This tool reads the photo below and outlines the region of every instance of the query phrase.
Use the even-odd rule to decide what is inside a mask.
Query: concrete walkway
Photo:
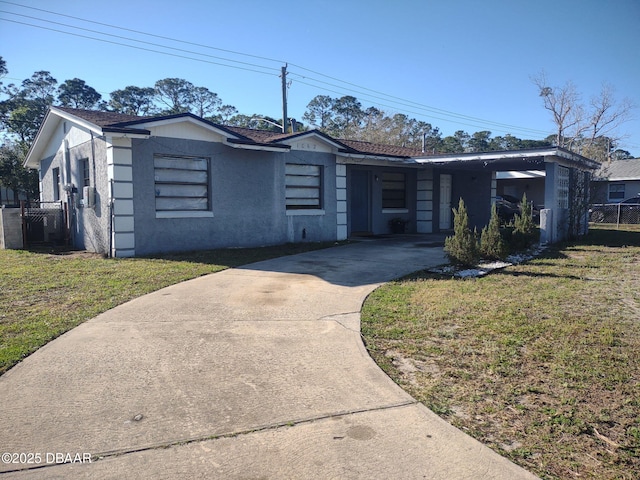
[[[536,478],[443,421],[395,385],[370,359],[359,336],[359,312],[365,297],[381,283],[445,261],[442,248],[433,245],[433,237],[408,237],[369,241],[262,262],[185,282],[137,299],[94,318],[47,345],[0,378],[0,452],[31,454],[32,464],[0,463],[0,479],[110,478],[117,479],[184,479],[207,478],[234,479],[529,479]],[[80,460],[74,464],[55,465],[61,458]]]

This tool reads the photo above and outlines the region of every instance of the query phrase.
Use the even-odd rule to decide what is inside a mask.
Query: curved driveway
[[[47,345],[0,378],[0,451],[39,454],[40,462],[25,465],[0,464],[0,478],[102,478],[341,479],[405,478],[452,479],[519,479],[536,478],[438,418],[394,384],[371,360],[359,338],[359,311],[366,296],[381,283],[445,261],[442,248],[432,243],[435,237],[406,237],[369,241],[262,262],[185,282],[136,299],[94,318]],[[56,465],[57,454],[71,455],[65,458],[90,462]]]

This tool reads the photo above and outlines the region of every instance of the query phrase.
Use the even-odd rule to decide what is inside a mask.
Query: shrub
[[[468,214],[463,199],[460,197],[458,209],[453,208],[454,218],[454,236],[445,238],[445,245],[444,249],[452,263],[469,266],[474,265],[479,256],[479,251],[477,243],[477,236],[476,232],[472,232],[469,227]]]
[[[532,219],[532,208],[527,199],[525,192],[519,205],[520,210],[520,214],[515,214],[514,219],[513,241],[513,245],[516,250],[528,248],[530,246],[534,243],[536,231]]]
[[[507,255],[507,247],[502,237],[500,226],[500,220],[497,212],[497,208],[495,204],[493,204],[489,224],[482,229],[480,240],[480,252],[483,257],[490,259],[504,259]]]

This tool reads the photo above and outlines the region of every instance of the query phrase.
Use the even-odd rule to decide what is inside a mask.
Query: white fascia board
[[[275,152],[287,152],[291,150],[287,147],[285,148],[281,146],[277,147],[276,146],[270,147],[272,146],[254,144],[240,143],[230,142],[225,139],[222,143],[227,146],[237,149],[252,150],[264,151]]]
[[[523,179],[542,178],[546,176],[546,172],[537,170],[531,170],[527,171],[496,171],[496,177],[498,180],[507,179]]]
[[[364,165],[379,166],[396,166],[401,167],[422,168],[424,165],[417,163],[414,159],[406,158],[408,159],[403,159],[395,157],[389,157],[377,155],[356,154],[346,153],[340,153],[337,157],[337,163],[342,164]]]
[[[41,159],[40,157],[47,146],[48,140],[52,137],[53,133],[62,121],[68,121],[100,136],[102,135],[102,129],[97,125],[80,118],[67,112],[58,109],[52,106],[47,113],[30,149],[23,165],[27,168],[38,168]]]
[[[525,152],[527,151],[519,152],[515,151],[511,152],[501,152],[477,154],[476,155],[462,154],[460,156],[452,155],[440,156],[416,157],[415,160],[420,163],[438,163],[461,162],[486,161],[508,159],[528,158],[555,155],[558,153],[555,149],[551,149],[547,151]]]
[[[58,109],[54,107],[51,107],[51,112],[65,120],[70,121],[100,136],[101,136],[103,132],[101,127],[95,124],[83,119],[64,111]]]
[[[600,177],[598,178],[594,178],[593,181],[602,181],[613,182],[632,181],[640,181],[640,177],[606,177],[604,178]]]
[[[118,132],[106,131],[102,136],[106,137],[119,138],[132,138],[147,139],[151,136],[147,134],[142,134],[127,132]]]

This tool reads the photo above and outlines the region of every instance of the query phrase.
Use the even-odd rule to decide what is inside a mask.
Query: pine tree
[[[454,263],[469,266],[474,265],[478,257],[477,235],[469,229],[468,213],[463,200],[460,197],[458,209],[453,208],[454,218],[454,236],[445,238],[445,245],[444,249],[450,260]]]
[[[480,253],[485,257],[489,259],[504,259],[507,255],[507,248],[500,232],[500,220],[497,213],[497,208],[495,204],[493,204],[489,224],[482,229],[480,241]]]
[[[527,199],[525,192],[519,205],[520,210],[520,214],[515,214],[514,219],[514,229],[513,234],[515,247],[519,249],[527,248],[533,243],[535,235],[535,229],[532,218],[532,208]]]

